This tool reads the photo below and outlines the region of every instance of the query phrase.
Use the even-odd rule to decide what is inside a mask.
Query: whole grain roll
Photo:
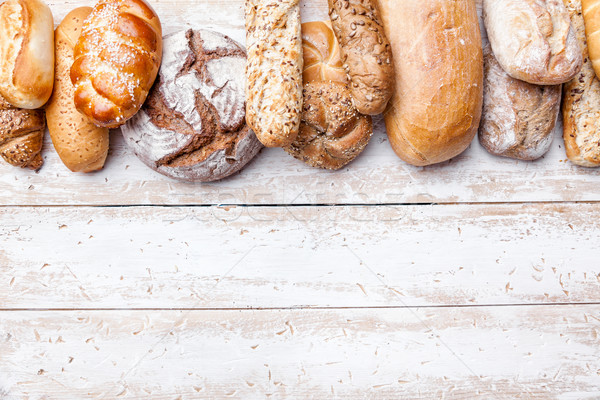
[[[164,175],[178,180],[194,182],[206,182],[222,179],[242,169],[263,147],[245,121],[245,74],[246,55],[243,48],[230,38],[219,33],[206,30],[188,30],[175,33],[164,38],[163,62],[157,80],[140,112],[121,127],[126,142],[142,162]]]

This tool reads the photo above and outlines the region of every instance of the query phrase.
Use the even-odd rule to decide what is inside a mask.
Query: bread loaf
[[[449,1],[445,0],[380,0],[379,5],[386,33],[392,47],[396,75],[395,92],[385,114],[386,127],[391,145],[400,158],[414,165],[422,166],[445,161],[463,152],[470,144],[477,131],[482,111],[483,77],[482,43],[474,0]]]
[[[329,12],[333,28],[341,47],[342,61],[350,81],[350,89],[355,107],[361,114],[375,115],[383,112],[393,92],[394,84],[394,71],[391,48],[383,27],[376,0],[329,0]]]
[[[74,51],[74,62],[71,69],[71,80],[75,87],[74,100],[76,108],[98,126],[112,128],[120,126],[137,112],[144,102],[157,74],[161,62],[162,50],[162,33],[160,21],[153,9],[143,0],[101,0],[95,7],[84,23],[83,29]]]
[[[483,0],[483,17],[489,40],[496,58],[505,71],[512,77],[534,84],[543,85],[554,85],[564,83],[571,79],[579,72],[582,63],[581,52],[569,20],[569,16],[561,0]]]
[[[82,7],[74,10],[67,15],[55,31],[56,55],[56,70],[54,91],[50,100],[46,107],[46,117],[51,138],[54,146],[60,158],[67,168],[74,172],[91,172],[102,168],[108,153],[109,139],[109,132],[107,128],[101,128],[96,126],[76,110],[73,100],[74,88],[70,79],[70,68],[73,62],[73,50],[79,36],[84,19],[89,15],[92,9],[88,7]]]
[[[582,5],[580,0],[564,0],[569,12],[573,28],[582,50],[582,54],[584,62],[581,70],[574,79],[563,86],[563,101],[562,109],[564,129],[564,137],[566,153],[570,161],[577,165],[588,167],[600,167],[600,82],[596,76],[589,56],[586,41],[584,21],[582,14]]]
[[[248,60],[246,72],[247,79],[246,90],[247,112],[246,118],[249,125],[263,144],[269,147],[282,147],[290,144],[298,135],[302,105],[302,69],[303,65],[299,0],[245,0]]]
[[[245,122],[245,75],[246,55],[244,49],[231,39],[219,33],[205,30],[186,30],[164,37],[164,56],[158,79],[141,111],[121,127],[126,143],[145,164],[163,174],[177,180],[203,182],[222,179],[240,170],[258,154],[262,146]]]
[[[585,25],[587,40],[588,52],[597,77],[600,77],[600,0],[581,0],[582,4],[582,8]]]
[[[4,97],[8,103],[18,108],[35,109],[42,107],[48,100],[52,91],[54,76],[54,50],[53,33],[54,27],[52,14],[48,6],[39,0],[8,0],[0,5],[0,95]]]
[[[306,22],[301,25],[303,49],[304,68],[303,69],[303,80],[304,84],[314,81],[333,81],[347,83],[348,79],[342,63],[339,44],[331,27],[330,22],[320,21]]]
[[[43,161],[41,154],[45,124],[43,110],[35,110],[19,109],[12,106],[0,96],[0,154],[4,160],[13,166],[37,170],[42,167]]]
[[[504,71],[495,58],[489,45],[484,48],[485,79],[484,84],[484,102],[482,119],[479,131],[479,141],[491,154],[524,160],[534,160],[540,158],[549,150],[553,137],[553,131],[560,111],[561,91],[561,85],[547,86],[533,85],[511,77]]]

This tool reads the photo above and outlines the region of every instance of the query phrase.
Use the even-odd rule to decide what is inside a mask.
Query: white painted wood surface
[[[462,156],[439,166],[415,169],[393,155],[380,120],[371,144],[359,159],[340,172],[313,170],[277,149],[266,149],[240,174],[219,183],[196,185],[174,182],[144,167],[126,147],[118,130],[112,133],[110,154],[105,170],[91,175],[71,174],[60,162],[47,137],[44,168],[38,173],[17,170],[0,162],[0,400],[131,399],[600,399],[600,170],[578,168],[566,162],[559,126],[551,152],[538,162],[521,162],[489,156],[476,141]],[[162,18],[165,34],[188,27],[216,29],[244,42],[243,0],[150,0]],[[326,19],[326,0],[302,0],[303,20]],[[56,24],[69,10],[89,2],[51,0]]]

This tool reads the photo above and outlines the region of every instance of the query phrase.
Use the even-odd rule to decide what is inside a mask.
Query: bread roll
[[[7,162],[13,166],[38,170],[43,164],[41,153],[45,128],[44,114],[43,110],[35,110],[19,109],[12,106],[0,96],[0,155]]]
[[[298,135],[302,105],[302,69],[303,65],[299,0],[245,0],[248,60],[246,74],[247,78],[246,89],[247,113],[246,118],[249,125],[263,144],[269,147],[282,147],[290,144]]]
[[[71,80],[75,87],[74,100],[76,108],[98,126],[112,128],[120,126],[135,114],[142,105],[157,75],[162,55],[162,33],[160,21],[153,9],[143,0],[101,0],[95,7],[84,23],[83,29],[74,51],[74,62],[71,69]]]
[[[391,48],[383,27],[376,0],[329,0],[329,12],[333,28],[341,47],[342,61],[351,82],[350,89],[355,107],[361,114],[372,115],[380,114],[384,111],[393,92],[394,82],[394,71]]]
[[[121,127],[126,143],[145,164],[162,174],[181,181],[206,182],[222,179],[240,170],[257,155],[263,147],[245,122],[245,75],[246,54],[242,46],[222,34],[206,30],[186,30],[164,37],[164,56],[158,79],[141,111]]]
[[[597,77],[600,77],[600,4],[600,0],[582,0],[582,8],[585,25],[587,39],[587,43],[589,55],[590,58]]]
[[[8,103],[18,108],[35,109],[42,107],[48,100],[51,94],[54,80],[54,49],[53,34],[54,26],[52,14],[48,6],[39,0],[8,0],[0,5],[0,93]]]
[[[549,150],[553,137],[553,131],[560,111],[561,91],[561,85],[545,86],[535,85],[510,77],[502,68],[495,58],[489,45],[484,48],[485,75],[484,88],[484,102],[482,119],[479,131],[479,141],[491,154],[524,160],[534,160],[540,158]]]
[[[502,67],[510,76],[533,84],[544,85],[554,85],[564,83],[571,79],[579,72],[582,63],[581,52],[570,23],[569,16],[561,0],[483,0],[483,17],[488,36],[495,56]]]
[[[74,88],[70,79],[70,68],[73,62],[73,50],[79,36],[84,19],[88,16],[92,9],[88,7],[82,7],[74,10],[67,15],[55,31],[56,53],[56,74],[53,94],[46,108],[46,116],[51,139],[58,154],[65,166],[74,172],[91,172],[102,168],[108,153],[109,139],[109,132],[107,128],[98,128],[84,116],[77,111],[73,102]]]
[[[348,79],[342,63],[339,44],[331,27],[330,22],[320,21],[316,21],[301,24],[304,66],[303,73],[303,80],[304,84],[314,81],[333,81],[347,83]]]
[[[443,162],[463,152],[470,144],[477,131],[482,111],[483,79],[482,45],[476,9],[474,0],[449,1],[445,0],[380,0],[379,4],[386,33],[392,47],[396,75],[395,92],[385,114],[386,125],[390,142],[397,155],[410,164],[421,166]]]
[[[563,86],[563,103],[562,107],[564,130],[564,137],[566,153],[570,161],[577,165],[588,167],[600,167],[600,82],[596,76],[589,56],[586,41],[584,21],[582,14],[581,0],[564,0],[569,12],[573,28],[582,50],[582,54],[584,61],[582,69],[575,78]]]

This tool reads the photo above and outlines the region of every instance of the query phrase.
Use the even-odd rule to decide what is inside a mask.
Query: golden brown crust
[[[74,100],[76,108],[98,126],[115,128],[121,125],[135,114],[143,104],[156,77],[162,57],[162,32],[159,18],[149,5],[142,0],[101,0],[95,7],[84,23],[84,28],[74,49],[74,62],[71,69],[71,81],[75,87]]]
[[[593,65],[596,75],[600,78],[600,39],[599,35],[600,27],[600,0],[581,0],[583,16],[585,22],[585,26],[589,56]]]
[[[391,145],[399,157],[410,164],[422,166],[443,162],[463,152],[470,144],[477,131],[481,116],[483,97],[483,69],[482,46],[477,14],[474,0],[449,1],[445,0],[403,0],[400,4],[395,0],[380,0],[379,5],[387,36],[390,41],[394,55],[396,78],[395,92],[385,114],[386,125]]]
[[[46,116],[51,138],[58,155],[67,168],[74,172],[92,172],[102,168],[108,153],[109,141],[109,132],[107,128],[101,128],[96,126],[83,115],[77,111],[73,102],[73,97],[75,90],[70,79],[70,68],[73,62],[73,50],[80,34],[84,19],[93,11],[90,7],[82,7],[74,10],[67,15],[55,31],[56,53],[56,63],[55,86],[53,94],[46,108]]]
[[[43,106],[51,95],[54,77],[53,64],[54,66],[53,19],[52,14],[47,5],[38,0],[8,0],[0,5],[0,93],[10,105],[20,108],[35,109]]]
[[[391,46],[385,33],[376,0],[329,0],[329,12],[333,28],[341,47],[342,61],[351,82],[350,89],[356,109],[363,114],[374,115],[382,113],[387,105],[392,95],[394,86],[394,67]]]
[[[304,85],[304,102],[301,128],[298,136],[294,143],[284,149],[296,158],[314,167],[336,170],[341,168],[356,158],[364,149],[368,143],[373,133],[371,117],[360,114],[356,111],[347,85],[337,82],[313,82]]]
[[[348,79],[342,63],[339,45],[329,21],[315,21],[302,24],[303,55],[304,61],[303,80],[304,84],[314,81],[334,81],[347,83]]]
[[[13,166],[38,170],[43,164],[41,153],[45,128],[44,114],[43,110],[35,110],[19,109],[12,106],[4,99],[0,95],[0,155],[7,162]]]

